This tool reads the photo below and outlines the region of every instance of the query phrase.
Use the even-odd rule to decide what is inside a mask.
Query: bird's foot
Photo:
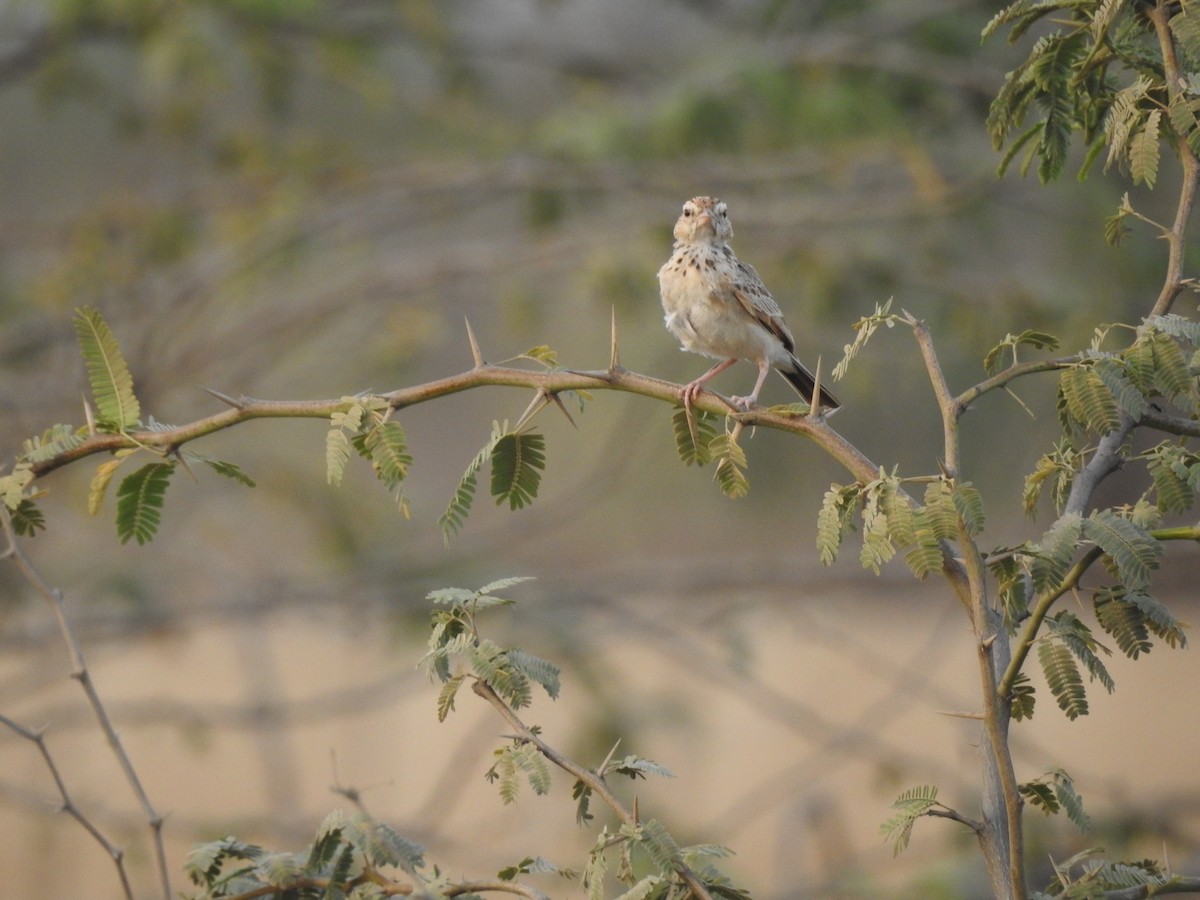
[[[733,405],[747,411],[757,404],[757,396],[748,396],[744,397],[732,396],[730,399]]]

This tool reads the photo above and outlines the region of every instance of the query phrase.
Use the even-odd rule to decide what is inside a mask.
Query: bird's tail
[[[791,361],[793,365],[792,369],[779,368],[779,372],[792,386],[807,403],[812,401],[816,381],[814,377],[794,356]],[[822,385],[820,389],[820,405],[830,412],[840,409],[841,403]]]

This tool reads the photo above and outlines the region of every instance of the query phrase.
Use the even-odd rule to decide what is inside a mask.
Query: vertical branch
[[[1167,268],[1162,289],[1151,311],[1150,316],[1162,315],[1168,312],[1183,286],[1186,230],[1196,199],[1197,188],[1200,183],[1200,164],[1185,135],[1175,134],[1174,141],[1182,172],[1182,180],[1176,214],[1171,229],[1166,234],[1169,250]],[[1164,63],[1164,78],[1168,94],[1172,100],[1181,92],[1182,76],[1174,40],[1168,22],[1168,11],[1165,3],[1159,2],[1145,12],[1147,17],[1153,25]]]
[[[1027,896],[1024,869],[1021,811],[1022,805],[1008,741],[1010,714],[1009,701],[997,691],[997,685],[1009,664],[1009,645],[999,616],[988,601],[986,566],[977,543],[960,517],[958,539],[969,590],[968,608],[976,641],[983,707],[983,797],[984,827],[979,833],[982,850],[997,897],[1022,900]],[[950,390],[936,353],[928,327],[905,311],[906,323],[912,328],[922,354],[942,418],[944,439],[944,466],[948,477],[957,479],[960,474],[959,420],[964,408]]]
[[[21,549],[7,508],[0,504],[0,526],[8,542],[8,549],[4,555],[11,557],[24,577],[49,605],[68,651],[71,667],[70,677],[79,682],[105,736],[108,743],[149,823],[164,900],[170,900],[172,893],[162,833],[163,817],[157,813],[152,804],[94,685],[80,645],[68,618],[61,591],[51,588]]]

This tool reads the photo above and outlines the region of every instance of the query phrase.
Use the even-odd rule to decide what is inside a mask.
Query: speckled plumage
[[[719,363],[683,388],[682,399],[690,405],[707,381],[740,359],[752,360],[759,368],[757,383],[749,396],[730,398],[745,409],[755,404],[770,367],[775,367],[806,401],[811,401],[816,380],[794,355],[794,340],[784,320],[780,308],[753,267],[739,260],[727,242],[733,233],[725,202],[709,197],[697,197],[685,203],[674,230],[675,242],[671,257],[658,273],[667,328],[680,340],[683,349],[720,359]],[[841,405],[823,386],[820,391],[820,405],[832,411]]]

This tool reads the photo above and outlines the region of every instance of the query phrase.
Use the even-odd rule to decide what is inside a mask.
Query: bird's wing
[[[750,316],[777,338],[789,352],[794,352],[794,340],[783,318],[782,311],[752,266],[738,261],[737,266],[737,275],[726,279],[726,287],[730,293]]]

